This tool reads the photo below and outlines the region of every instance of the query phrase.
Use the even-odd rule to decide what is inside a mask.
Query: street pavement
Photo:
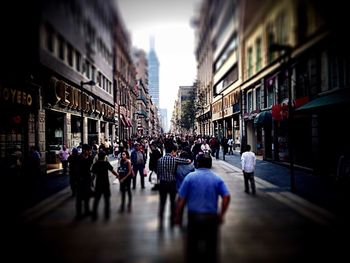
[[[158,191],[152,191],[147,179],[146,189],[141,189],[138,177],[137,188],[133,192],[133,210],[129,213],[117,213],[120,202],[119,184],[111,184],[111,217],[107,222],[103,217],[103,199],[100,204],[100,218],[95,222],[88,218],[78,221],[74,220],[75,214],[75,200],[71,197],[70,188],[65,188],[24,212],[17,224],[3,225],[3,257],[10,258],[10,262],[16,262],[24,259],[37,262],[184,262],[185,228],[171,228],[166,224],[163,231],[159,231],[157,217],[159,201]],[[288,178],[288,168],[258,160],[256,173],[257,195],[245,194],[242,172],[235,164],[239,163],[239,153],[226,157],[226,161],[213,159],[213,169],[226,183],[231,194],[231,203],[220,231],[219,245],[221,262],[294,262],[307,260],[338,261],[348,261],[347,244],[349,228],[344,219],[344,215],[336,213],[289,191]],[[298,174],[296,174],[298,192],[302,189]],[[114,181],[114,176],[110,175],[110,181]],[[117,163],[113,161],[115,168]],[[281,185],[275,184],[274,180]],[[307,174],[300,176],[311,176]]]
[[[335,178],[330,176],[323,176],[315,175],[306,169],[295,167],[294,170],[294,178],[295,190],[294,194],[322,207],[341,217],[349,219],[350,216],[348,207],[350,199],[349,182],[337,182]],[[256,165],[255,177],[260,178],[278,187],[278,191],[291,191],[291,177],[289,164],[285,165],[280,163],[275,163],[268,161],[258,159]],[[233,155],[225,155],[225,161],[234,166],[240,168],[240,153],[235,151]],[[222,160],[222,155],[219,156]]]

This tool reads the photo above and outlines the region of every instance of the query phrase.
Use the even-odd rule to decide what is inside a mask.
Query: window
[[[230,39],[227,46],[226,46],[221,54],[217,60],[214,65],[214,71],[217,71],[225,62],[236,48],[237,46],[237,36],[235,35],[230,38]]]
[[[262,66],[261,49],[261,38],[258,38],[256,41],[255,46],[256,44],[256,71],[259,71],[260,70]]]
[[[255,91],[255,103],[257,111],[259,109],[261,109],[261,88],[260,86],[256,88]]]
[[[265,104],[267,108],[272,107],[272,106],[274,103],[274,81],[272,85],[267,85],[266,90]]]
[[[54,50],[53,43],[54,36],[53,31],[51,27],[47,27],[46,34],[46,48],[51,52],[55,51]]]
[[[250,46],[248,49],[248,56],[247,54],[248,60],[248,78],[252,76],[253,72],[253,50]]]
[[[73,64],[73,47],[70,45],[68,45],[68,49],[67,56],[69,66],[71,66],[72,68]]]
[[[86,60],[85,68],[86,72],[84,73],[86,73],[86,77],[89,79],[90,79],[91,73],[91,67],[90,69],[91,66],[89,62],[87,61]]]
[[[97,83],[100,88],[101,86],[101,80],[102,76],[101,72],[98,72],[97,79]]]
[[[58,52],[59,52],[58,54],[60,59],[64,61],[65,53],[65,45],[63,37],[59,36],[58,39]]]
[[[249,91],[247,94],[247,113],[249,113],[253,111],[253,100],[252,91]]]
[[[91,68],[91,80],[95,81],[96,79],[96,69],[93,65]]]
[[[273,23],[269,23],[267,26],[267,47],[269,47],[273,42],[274,44],[275,38],[274,28],[272,24]],[[274,54],[275,52],[268,50],[268,63],[270,63],[272,62],[274,58]]]
[[[279,103],[282,103],[282,101],[289,97],[288,90],[288,72],[286,71],[282,72],[279,75],[279,79],[278,77],[279,83],[279,92],[278,90],[279,95],[278,97]]]
[[[331,54],[330,56],[329,63],[330,89],[347,87],[350,83],[349,78],[349,73],[350,66],[348,61],[348,57],[347,57],[343,55],[342,56],[337,54]],[[310,70],[312,74],[311,76],[314,83],[318,82],[317,81],[317,73],[316,62],[314,62],[313,71]]]
[[[77,71],[80,72],[81,70],[81,56],[79,52],[76,52],[75,54],[76,62],[75,66]]]

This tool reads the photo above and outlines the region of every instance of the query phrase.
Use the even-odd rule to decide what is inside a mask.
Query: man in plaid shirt
[[[175,177],[176,169],[176,164],[191,164],[191,159],[185,159],[176,157],[177,155],[177,146],[173,144],[174,145],[169,145],[166,149],[166,155],[162,157],[158,160],[157,172],[159,183],[159,195],[160,199],[159,214],[159,226],[161,230],[163,227],[163,220],[164,212],[167,196],[169,193],[170,199],[171,210],[170,221],[171,227],[175,226],[174,225],[175,207],[175,201],[177,192],[176,189],[176,175]]]

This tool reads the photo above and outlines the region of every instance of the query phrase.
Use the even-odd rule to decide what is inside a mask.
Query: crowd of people
[[[234,143],[232,139],[219,141],[217,137],[169,137],[143,138],[121,142],[116,141],[112,144],[107,141],[98,146],[95,142],[91,145],[83,144],[80,150],[74,147],[70,153],[64,145],[59,154],[63,168],[63,174],[69,172],[72,195],[76,197],[76,219],[79,220],[90,215],[93,221],[98,219],[99,203],[102,195],[104,199],[104,216],[107,221],[110,217],[111,189],[109,173],[113,174],[118,181],[121,198],[119,212],[132,211],[133,190],[138,186],[145,190],[145,177],[149,175],[149,181],[154,184],[152,190],[159,191],[159,209],[158,213],[159,231],[164,228],[164,218],[168,195],[170,207],[169,226],[182,225],[183,210],[187,207],[188,258],[191,262],[199,258],[205,262],[214,262],[217,255],[216,242],[219,226],[223,221],[230,202],[230,194],[223,180],[211,170],[213,157],[219,158],[219,149],[227,150],[226,154],[231,153]],[[247,193],[256,191],[254,180],[255,154],[249,150],[251,146],[247,145],[247,151],[242,154],[242,170],[244,174],[244,186]],[[115,157],[118,161],[117,168],[113,168],[109,161]],[[93,197],[93,204],[91,210],[89,203]],[[219,200],[221,200],[221,204],[219,208]]]

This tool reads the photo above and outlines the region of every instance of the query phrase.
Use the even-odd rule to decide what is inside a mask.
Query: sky
[[[148,53],[150,46],[150,37],[154,35],[155,43],[155,50],[160,63],[159,72],[160,108],[166,108],[168,111],[168,121],[170,121],[171,115],[179,86],[189,86],[193,84],[196,78],[196,62],[194,52],[195,45],[194,34],[194,30],[191,26],[191,20],[195,15],[201,0],[116,0],[120,12],[126,28],[129,32],[131,37],[132,45],[142,49]]]

